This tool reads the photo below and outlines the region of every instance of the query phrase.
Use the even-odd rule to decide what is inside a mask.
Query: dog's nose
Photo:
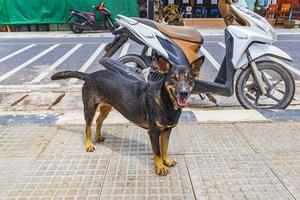
[[[179,94],[181,98],[186,98],[188,96],[188,92],[186,91],[180,91]]]

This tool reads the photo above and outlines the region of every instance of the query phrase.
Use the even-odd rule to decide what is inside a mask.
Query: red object
[[[266,18],[268,19],[272,19],[276,16],[278,9],[278,4],[270,4],[267,10],[266,14]]]
[[[91,12],[83,12],[86,14],[92,17],[96,17],[96,14]]]
[[[104,7],[105,3],[103,1],[98,7],[99,10],[102,11]]]
[[[107,9],[105,7],[105,2],[102,2],[97,8],[98,10],[105,14],[111,15],[110,14],[112,13]]]
[[[285,3],[291,3],[292,1],[294,7],[295,6],[299,5],[299,2],[300,4],[299,0],[277,0],[276,3],[277,4],[278,4],[280,8],[282,4]]]

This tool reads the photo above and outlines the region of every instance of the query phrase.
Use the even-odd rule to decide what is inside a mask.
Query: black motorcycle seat
[[[95,17],[97,15],[95,13],[91,12],[87,12],[81,11],[74,9],[70,9],[70,11],[71,11],[84,14]]]
[[[70,9],[70,11],[79,12],[81,11],[74,9]]]

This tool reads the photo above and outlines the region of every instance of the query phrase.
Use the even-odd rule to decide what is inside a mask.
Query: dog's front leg
[[[171,167],[175,165],[176,163],[174,160],[170,159],[167,152],[168,148],[169,140],[171,132],[171,129],[167,129],[169,130],[164,131],[161,133],[159,138],[161,158],[162,158],[163,164],[169,167]]]
[[[163,175],[163,176],[167,175],[168,171],[167,167],[164,165],[161,157],[160,150],[160,146],[159,142],[160,132],[158,129],[153,129],[155,130],[149,130],[148,133],[150,137],[151,144],[153,152],[154,160],[156,169],[156,173],[159,175]]]

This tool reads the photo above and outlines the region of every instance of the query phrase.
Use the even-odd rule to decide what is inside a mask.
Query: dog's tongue
[[[181,98],[177,99],[177,102],[180,107],[185,107],[187,103],[186,99],[184,98]]]

